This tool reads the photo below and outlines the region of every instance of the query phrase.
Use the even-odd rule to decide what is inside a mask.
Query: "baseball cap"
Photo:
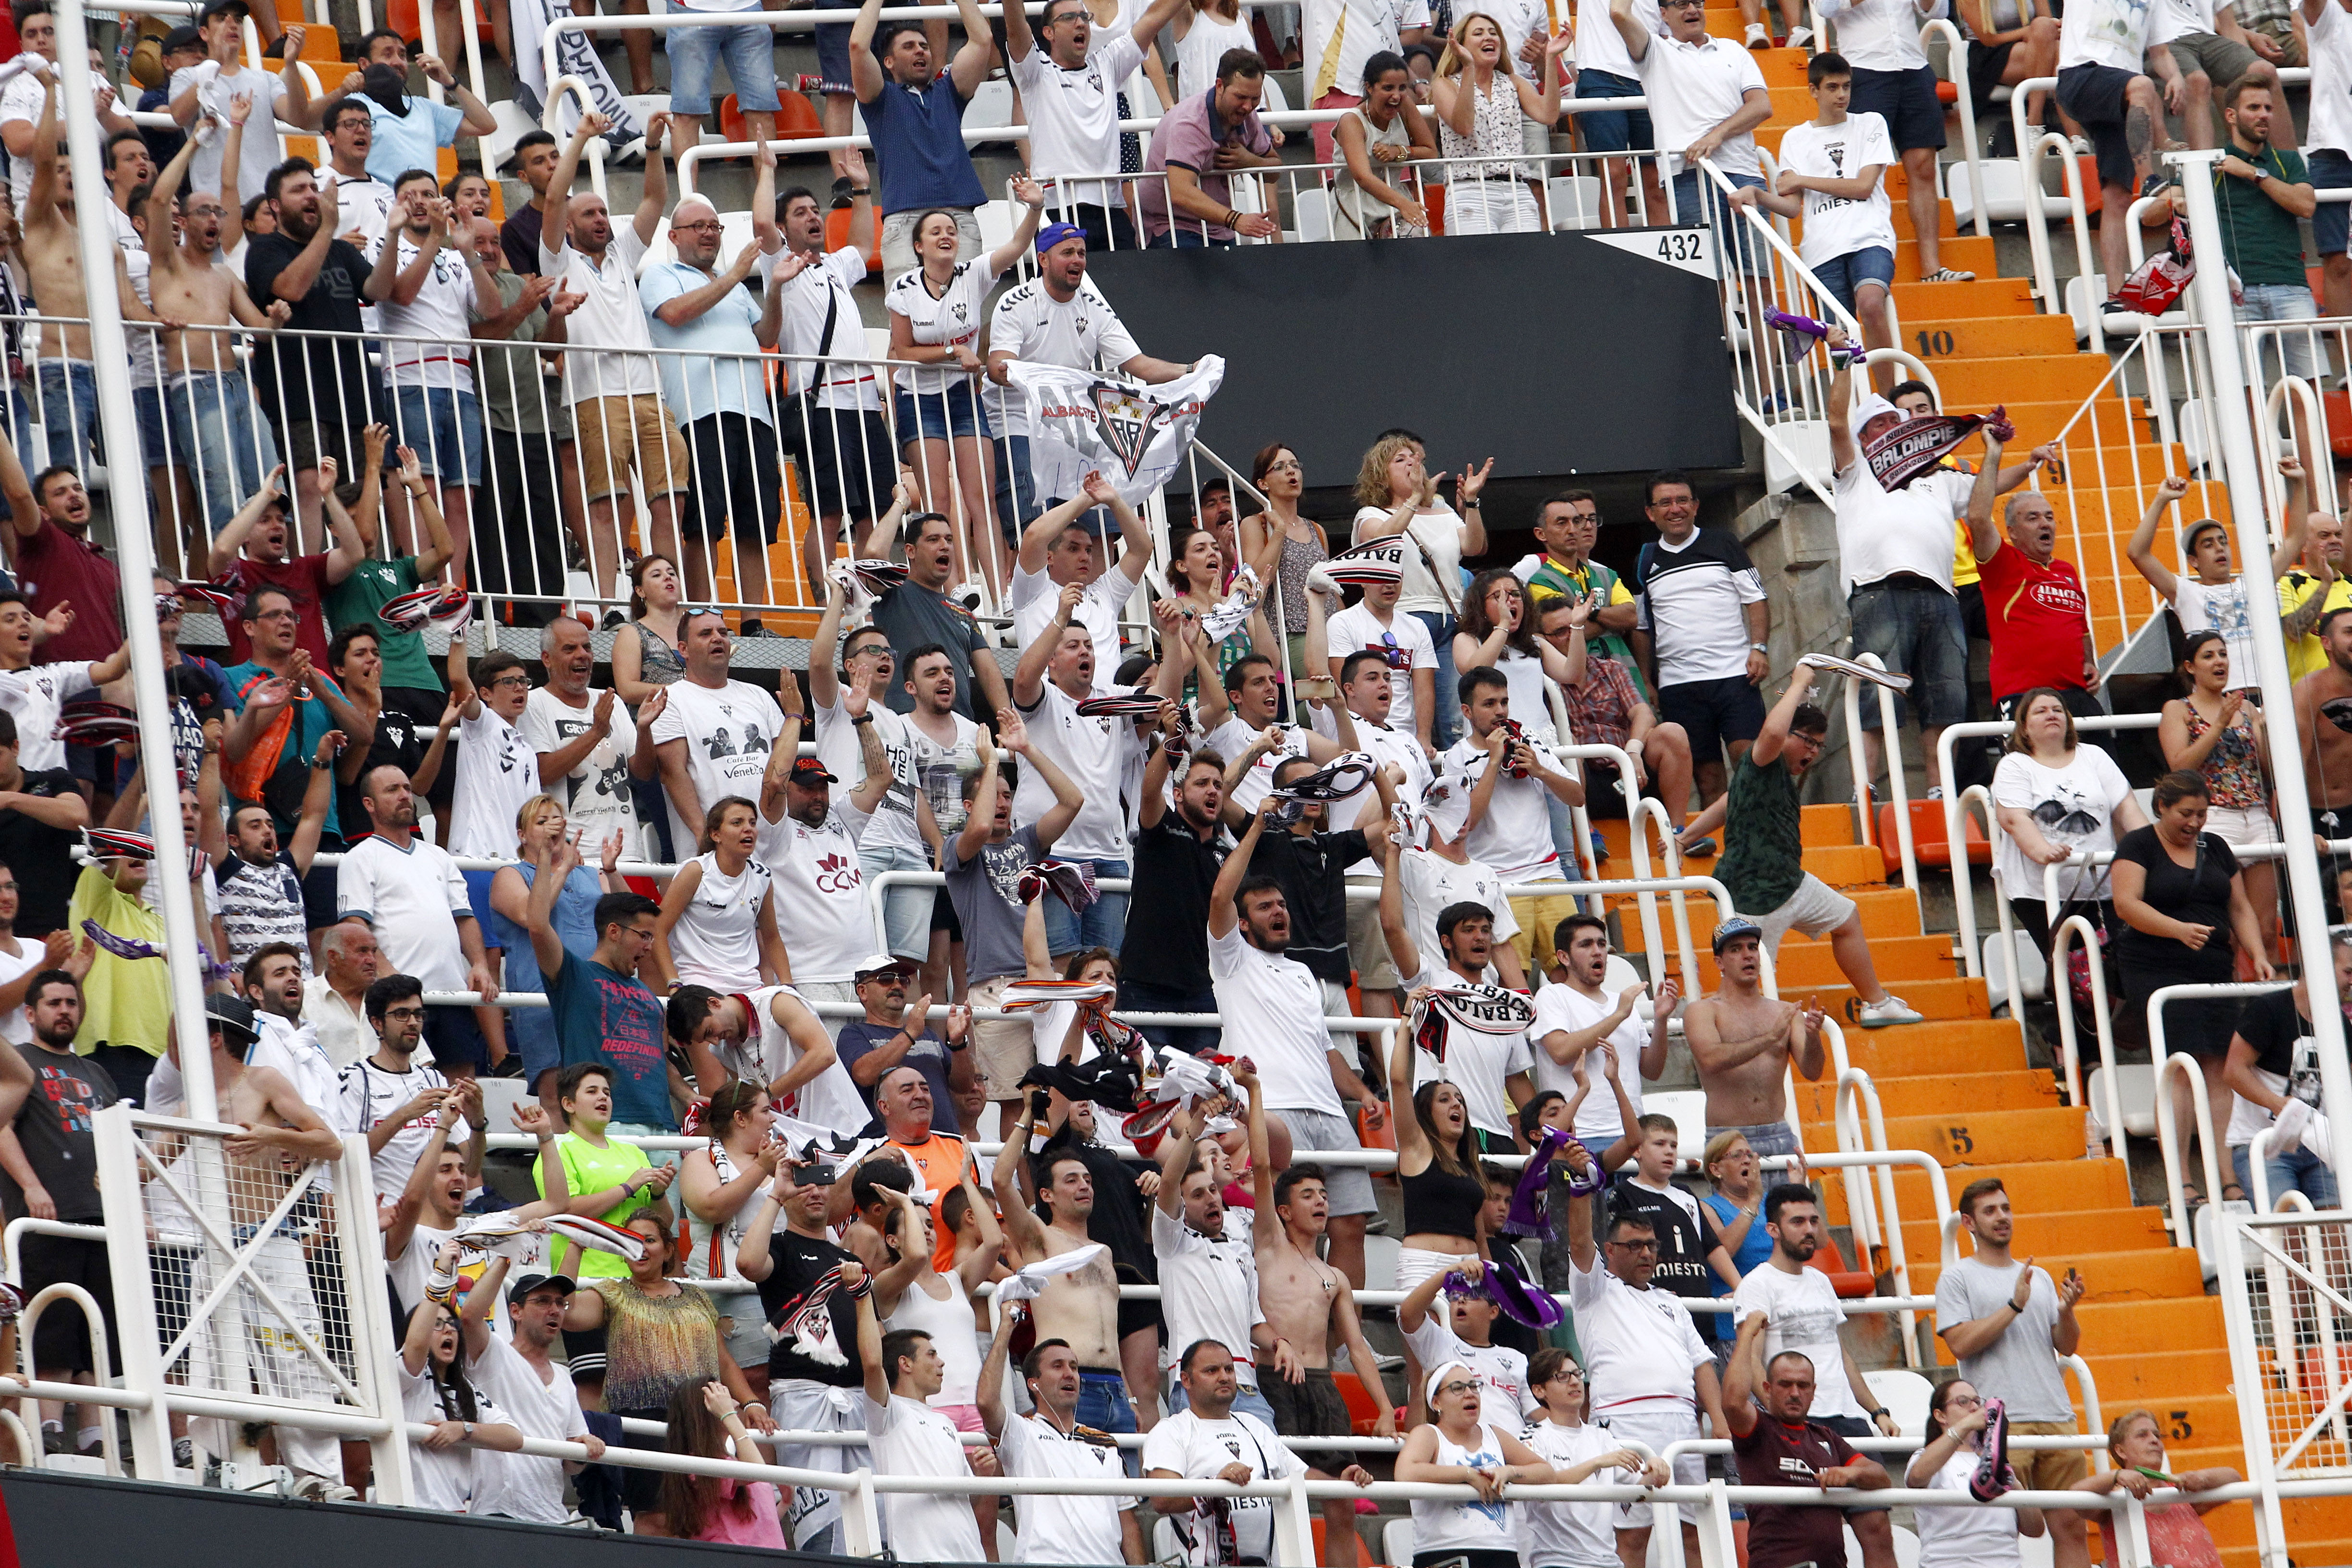
[[[1712,939],[1712,950],[1718,957],[1729,942],[1738,938],[1753,936],[1760,942],[1763,930],[1755,921],[1737,915],[1716,925]]]
[[[207,22],[214,17],[224,14],[232,15],[241,19],[249,16],[249,8],[245,0],[211,0],[199,14],[199,23]]]
[[[1055,222],[1043,226],[1036,236],[1035,251],[1041,257],[1046,254],[1056,245],[1071,238],[1085,238],[1085,231],[1076,225],[1066,222]]]
[[[2226,526],[2218,518],[2205,518],[2191,523],[2182,534],[2180,547],[2184,557],[2193,552],[2199,536],[2209,529],[2226,531]]]
[[[225,1035],[249,1045],[258,1038],[254,1009],[250,1003],[243,998],[215,992],[207,997],[205,1012],[207,1018],[219,1025]]]
[[[1883,416],[1892,415],[1899,418],[1908,418],[1903,411],[1882,395],[1873,392],[1859,398],[1850,412],[1849,420],[1850,432],[1858,437],[1863,429],[1872,421]]]
[[[510,1305],[520,1304],[533,1291],[543,1288],[555,1289],[566,1295],[573,1293],[577,1288],[575,1280],[569,1276],[531,1272],[520,1275],[511,1281],[508,1292],[508,1300]]]
[[[161,45],[161,52],[165,55],[190,50],[201,51],[204,47],[202,36],[196,27],[182,26],[172,29],[164,36]]]
[[[809,788],[820,783],[828,784],[839,782],[836,776],[831,773],[821,759],[814,757],[801,757],[794,760],[789,777],[792,782]]]
[[[896,972],[911,974],[918,972],[919,966],[912,961],[887,954],[875,954],[859,964],[853,972],[853,983],[860,983],[877,975]]]

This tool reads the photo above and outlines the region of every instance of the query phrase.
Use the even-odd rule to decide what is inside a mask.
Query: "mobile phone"
[[[796,1185],[832,1185],[837,1179],[838,1173],[834,1166],[826,1164],[817,1164],[800,1167],[796,1173]]]

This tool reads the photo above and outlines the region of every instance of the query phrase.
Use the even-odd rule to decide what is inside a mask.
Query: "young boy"
[[[1841,54],[1815,54],[1808,68],[1808,87],[1818,107],[1815,119],[1789,129],[1782,142],[1777,192],[1755,191],[1753,200],[1765,209],[1803,220],[1799,257],[1859,321],[1865,348],[1893,347],[1887,314],[1888,291],[1894,279],[1896,245],[1883,174],[1895,157],[1885,121],[1877,112],[1847,113],[1853,81],[1852,68]],[[1874,383],[1882,394],[1892,384],[1895,365],[1891,362],[1874,367]]]
[[[1684,1298],[1712,1299],[1719,1294],[1715,1281],[1736,1290],[1740,1278],[1719,1237],[1710,1213],[1673,1181],[1678,1156],[1678,1127],[1670,1117],[1646,1113],[1625,1123],[1625,1135],[1601,1157],[1601,1169],[1616,1172],[1630,1154],[1635,1164],[1634,1172],[1619,1177],[1608,1194],[1612,1212],[1642,1214],[1653,1226],[1659,1244],[1654,1285]],[[1703,1342],[1714,1348],[1716,1315],[1695,1316],[1692,1322]]]

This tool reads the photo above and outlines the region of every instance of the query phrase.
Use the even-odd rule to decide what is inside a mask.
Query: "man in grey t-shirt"
[[[1084,803],[1078,789],[1043,751],[1032,747],[1020,714],[1009,708],[999,713],[996,741],[982,728],[974,735],[980,767],[963,784],[966,819],[960,832],[945,841],[942,867],[948,889],[964,936],[968,999],[975,1008],[994,1008],[1007,984],[1028,973],[1023,941],[1026,908],[1019,891],[1022,873],[1048,854]],[[1034,1034],[1029,1019],[1018,1017],[974,1020],[975,1060],[992,1100],[1018,1100],[1020,1077],[1036,1062]],[[1011,823],[1018,774],[1007,752],[1026,760],[1051,790],[1055,802],[1034,821],[1015,831]]]
[[[1975,1252],[1939,1276],[1937,1290],[1937,1332],[1959,1363],[1959,1373],[1988,1398],[2000,1398],[2009,1416],[2011,1436],[2077,1436],[2078,1428],[2057,1358],[2075,1353],[2082,1333],[2074,1310],[2086,1289],[2082,1275],[2070,1267],[2063,1282],[2055,1282],[2029,1258],[2020,1262],[2011,1258],[2013,1219],[2009,1197],[1999,1177],[1973,1181],[1961,1193],[1958,1207],[1963,1225],[1974,1241]],[[2084,1449],[2011,1449],[2011,1463],[2021,1486],[2031,1490],[2064,1490],[2090,1472]],[[2084,1514],[2055,1510],[2048,1514],[2055,1568],[2086,1568],[2089,1559]]]

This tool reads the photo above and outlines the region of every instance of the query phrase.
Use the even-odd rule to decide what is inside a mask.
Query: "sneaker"
[[[316,1501],[343,1501],[355,1500],[358,1494],[352,1488],[317,1475],[302,1474],[294,1483],[289,1495],[299,1499]]]
[[[1705,837],[1679,847],[1679,852],[1684,858],[1690,859],[1711,858],[1718,853],[1717,840],[1710,837]]]
[[[1812,28],[1806,26],[1799,26],[1791,30],[1788,36],[1785,47],[1797,49],[1808,48],[1811,45],[1813,37]]]
[[[1927,283],[1949,283],[1975,281],[1976,276],[1973,272],[1945,267],[1933,273],[1923,277],[1920,280]]]
[[[773,637],[779,635],[769,630],[759,617],[747,617],[739,633],[739,637],[749,638],[766,637]]]
[[[1768,29],[1761,23],[1750,23],[1746,26],[1744,40],[1747,47],[1753,50],[1765,50],[1773,47],[1771,37]]]
[[[2087,156],[2095,155],[2095,150],[2086,137],[2075,136],[2070,139],[2070,151],[2077,155]]]
[[[1929,802],[1941,802],[1945,797],[1945,792],[1943,786],[1936,785],[1928,788],[1924,798]]]
[[[961,585],[949,596],[952,602],[968,610],[978,610],[982,599],[982,584],[977,580],[969,580]]]
[[[616,608],[607,611],[601,623],[603,629],[611,630],[615,629],[626,624],[628,617],[623,610]]]
[[[192,1440],[186,1437],[181,1437],[174,1440],[173,1450],[174,1468],[191,1469],[195,1468],[195,1451]]]
[[[1601,832],[1595,828],[1590,835],[1593,858],[1596,865],[1606,864],[1610,858],[1610,851]]]
[[[2018,1485],[2008,1460],[2009,1421],[2002,1401],[1997,1397],[1987,1400],[1985,1407],[1987,1422],[1980,1447],[1982,1458],[1970,1478],[1969,1491],[1979,1502],[1990,1502]]]
[[[1996,159],[2013,159],[2019,155],[2014,124],[2003,118],[1994,125],[1988,142],[1986,156]],[[2030,134],[2039,135],[2039,127],[2030,128]]]
[[[1862,1005],[1855,1021],[1864,1028],[1876,1028],[1897,1025],[1924,1022],[1924,1016],[1910,1008],[1899,998],[1889,994],[1882,1002]]]
[[[76,1452],[71,1439],[60,1426],[53,1426],[45,1423],[42,1428],[43,1451],[45,1455],[68,1455]]]

